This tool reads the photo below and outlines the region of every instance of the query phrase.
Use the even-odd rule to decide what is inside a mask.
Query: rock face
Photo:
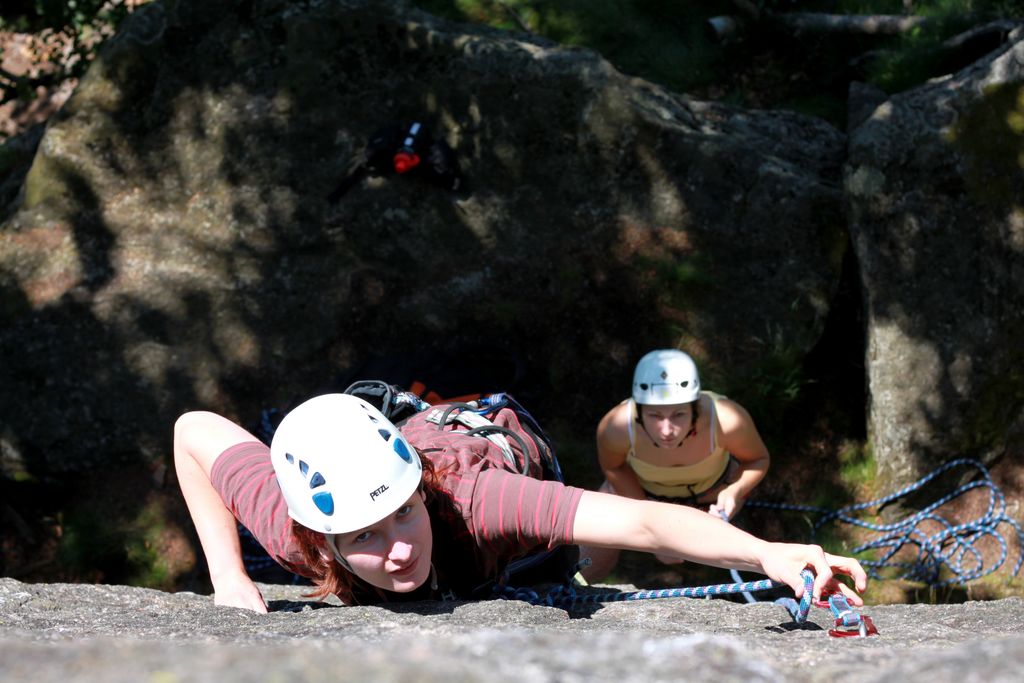
[[[845,184],[850,205],[850,229],[860,264],[867,310],[867,365],[870,401],[869,428],[881,474],[896,483],[921,474],[940,460],[965,454],[991,462],[1004,454],[1019,458],[1024,442],[1024,246],[1024,156],[1024,42],[1014,42],[1008,48],[956,74],[886,100],[850,135]]]
[[[805,352],[820,336],[845,245],[840,185],[845,136],[820,120],[783,112],[750,112],[692,100],[622,76],[592,52],[562,48],[514,35],[447,23],[397,4],[353,0],[301,3],[182,0],[149,4],[135,13],[105,50],[46,132],[23,189],[21,208],[0,228],[0,356],[17,362],[0,365],[0,407],[5,471],[64,478],[119,462],[149,464],[167,458],[172,420],[185,409],[209,408],[244,419],[312,392],[338,370],[371,354],[464,343],[516,349],[543,377],[544,416],[569,417],[589,442],[598,415],[626,394],[633,363],[649,348],[682,342],[719,377],[741,377],[773,353]],[[455,149],[467,182],[458,194],[396,174],[357,181],[334,204],[327,199],[359,161],[366,141],[384,123],[420,120]]]
[[[793,625],[784,609],[770,603],[747,605],[720,600],[669,599],[607,604],[578,611],[507,601],[414,604],[397,607],[341,607],[303,601],[300,587],[263,587],[272,611],[267,616],[213,605],[211,597],[118,586],[30,584],[0,578],[0,646],[4,653],[0,681],[109,683],[144,680],[248,681],[253,680],[326,681],[606,681],[646,683],[653,680],[830,682],[840,680],[921,682],[970,680],[999,682],[1017,681],[1024,662],[1024,602],[1017,599],[947,605],[895,605],[864,608],[880,630],[878,637],[837,639],[827,635],[829,611],[813,608],[807,625]]]

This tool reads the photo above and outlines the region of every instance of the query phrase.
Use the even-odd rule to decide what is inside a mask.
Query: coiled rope
[[[880,537],[857,546],[851,552],[855,554],[880,549],[884,552],[878,560],[860,560],[871,577],[877,579],[904,579],[921,582],[931,587],[939,587],[965,583],[992,573],[1002,566],[1009,554],[1007,542],[998,527],[1006,524],[1015,531],[1020,551],[1010,576],[1016,576],[1024,562],[1024,531],[1019,523],[1007,514],[1005,497],[994,482],[983,464],[973,459],[962,458],[947,462],[919,480],[893,493],[877,499],[836,509],[752,500],[746,503],[746,507],[810,513],[820,515],[811,528],[811,543],[823,526],[834,521],[849,524],[880,533]],[[982,476],[961,486],[918,512],[892,524],[877,524],[854,517],[856,513],[881,507],[922,489],[935,478],[956,467],[975,468]],[[987,511],[977,519],[955,525],[935,511],[960,496],[980,487],[990,491]],[[993,538],[1000,547],[999,560],[986,565],[982,552],[975,546],[984,538]],[[894,558],[904,547],[916,547],[916,559],[912,561],[898,561]],[[897,569],[897,576],[881,576],[882,569]],[[940,527],[933,533],[928,533],[923,527]],[[944,567],[950,576],[943,579],[942,572]]]

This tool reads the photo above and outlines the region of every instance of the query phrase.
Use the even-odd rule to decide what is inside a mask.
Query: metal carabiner
[[[878,635],[878,631],[869,616],[861,615],[859,623],[856,629],[852,630],[844,626],[842,618],[837,618],[834,623],[834,627],[828,631],[829,635],[833,637],[867,637],[871,635]]]

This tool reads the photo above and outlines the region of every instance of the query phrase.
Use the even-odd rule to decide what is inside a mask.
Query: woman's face
[[[338,552],[344,557],[355,574],[372,585],[389,591],[403,593],[415,590],[429,578],[431,570],[432,536],[429,516],[421,492],[416,492],[396,511],[377,523],[353,532],[338,535],[335,540]]]
[[[679,446],[691,428],[693,406],[689,403],[669,405],[645,405],[640,408],[641,421],[648,434],[657,446],[664,448],[673,448]]]

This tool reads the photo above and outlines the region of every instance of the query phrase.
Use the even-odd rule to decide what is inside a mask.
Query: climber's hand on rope
[[[742,498],[738,497],[736,491],[732,488],[725,488],[718,495],[715,503],[710,505],[709,512],[712,516],[719,517],[729,521],[737,515],[742,507],[743,503]]]
[[[825,553],[819,546],[781,543],[768,543],[760,561],[763,571],[769,578],[786,584],[793,588],[795,594],[798,599],[802,596],[804,591],[803,580],[799,573],[805,569],[811,569],[815,575],[812,592],[813,598],[817,600],[836,592],[841,592],[854,606],[863,606],[863,601],[858,594],[866,589],[868,576],[858,561],[852,558]],[[855,590],[836,579],[836,575],[845,575],[853,578]]]

